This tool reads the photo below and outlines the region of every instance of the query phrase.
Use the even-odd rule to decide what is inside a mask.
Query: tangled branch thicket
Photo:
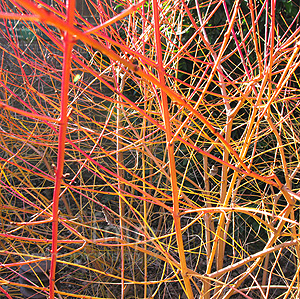
[[[52,298],[299,298],[300,283],[299,208],[298,182],[300,178],[299,89],[300,42],[299,7],[292,1],[250,1],[146,0],[142,1],[70,0],[33,1],[25,0],[1,0],[0,143],[0,207],[0,291],[5,298],[21,298],[19,267],[45,259],[51,261],[48,285],[43,286],[27,281],[27,287]]]

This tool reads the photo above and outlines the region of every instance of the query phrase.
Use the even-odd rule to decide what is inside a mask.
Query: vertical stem
[[[144,248],[145,250],[143,258],[144,264],[144,282],[145,282],[147,282],[148,278],[148,270],[147,263],[148,257],[146,252],[147,248],[146,235],[147,237],[147,227],[146,223],[147,223],[149,205],[147,201],[145,200],[143,205],[144,225],[144,242],[145,240]],[[142,83],[141,87],[144,91],[143,93],[145,97],[145,99],[144,110],[147,111],[147,107],[148,103],[146,99],[148,94],[145,82]],[[146,179],[146,165],[145,160],[147,156],[143,153],[142,161],[143,165],[142,167],[143,169],[143,178]],[[145,138],[147,131],[146,127],[147,125],[147,120],[144,116],[143,119],[143,139]],[[144,298],[146,299],[148,296],[147,297],[148,287],[146,283],[145,283],[144,288]],[[145,31],[145,19],[143,18],[142,22],[143,32]],[[145,18],[145,9],[143,4],[142,9],[142,14]],[[146,192],[146,186],[144,180],[143,183],[143,191]],[[143,55],[145,55],[145,43],[142,44],[143,48]],[[151,190],[148,191],[151,192]]]
[[[123,160],[122,145],[120,142],[120,136],[122,127],[121,110],[121,106],[118,102],[117,107],[117,128],[116,132],[117,140],[117,147],[116,160],[122,164],[123,164]],[[124,209],[125,207],[124,202],[121,195],[119,195],[119,209],[120,219],[119,223],[120,227],[120,239],[122,240],[124,239],[123,224]],[[121,261],[121,297],[119,298],[123,299],[124,297],[124,291],[125,287],[124,282],[124,271],[125,267],[124,256],[124,246],[121,246],[121,257],[120,255]],[[117,173],[118,177],[124,177],[124,172],[119,163],[117,165]],[[124,186],[124,185],[119,179],[118,182],[118,186],[119,190],[123,190]]]
[[[147,231],[147,224],[146,226],[147,220],[148,210],[149,206],[148,202],[144,199],[143,207],[144,227],[144,240],[145,242],[144,247],[145,251],[143,256],[144,266],[144,282],[147,282],[148,271],[147,270],[147,252],[146,254],[147,246],[147,237],[146,239]],[[146,177],[146,165],[145,160],[147,156],[143,153],[142,156],[143,179],[147,178]],[[143,122],[143,138],[145,138],[146,132],[146,123],[147,121],[144,117]],[[147,298],[147,284],[145,284],[144,289],[144,298]],[[147,191],[145,182],[143,180],[143,191],[145,192]],[[146,87],[144,90],[146,95],[147,94]],[[145,106],[147,105],[145,101]],[[145,197],[145,195],[142,196]]]
[[[206,244],[206,251],[207,255],[206,260],[207,260],[207,264],[209,264],[209,260],[211,256],[211,235],[210,237],[212,221],[211,222],[211,217],[208,213],[204,215],[205,228]],[[204,179],[205,185],[205,191],[207,198],[205,201],[205,207],[211,207],[211,204],[209,200],[208,200],[210,192],[210,186],[208,172],[209,172],[208,165],[208,158],[205,156],[203,156]],[[210,281],[204,280],[203,283],[203,288],[202,293],[203,291],[204,298],[210,298]]]
[[[122,97],[118,96],[118,102],[116,107],[117,109],[117,115],[116,138],[117,144],[116,161],[118,162],[117,167],[117,174],[119,178],[125,178],[124,177],[124,169],[120,166],[124,164],[124,159],[122,150],[123,146],[121,142],[121,137],[123,130],[122,109],[121,98]],[[120,229],[120,239],[123,240],[124,238],[124,227],[125,223],[123,222],[125,211],[125,204],[123,199],[122,194],[119,194],[119,211],[120,219],[119,223]],[[120,255],[121,261],[121,299],[123,299],[125,295],[124,293],[125,289],[125,285],[124,281],[125,273],[124,246],[121,246],[121,257]],[[117,76],[116,87],[119,93],[123,93],[126,77],[127,76],[120,77],[120,67],[117,70]],[[120,190],[124,190],[124,183],[119,179],[118,184],[119,192],[123,192]]]
[[[168,106],[167,96],[165,92],[161,90],[161,104],[164,122],[166,130],[166,140],[169,162],[169,168],[170,172],[172,193],[173,209],[173,216],[175,227],[176,237],[178,248],[181,268],[181,272],[183,279],[185,287],[185,292],[189,299],[194,298],[192,289],[190,281],[187,275],[187,269],[186,262],[185,253],[182,236],[180,219],[179,212],[179,201],[176,171],[174,152],[174,148],[173,143],[171,143],[172,138],[172,134],[170,122],[170,117],[169,113]],[[158,76],[161,84],[165,85],[164,70],[161,45],[160,35],[159,12],[159,4],[156,0],[151,1],[153,5],[154,23],[154,30],[156,46],[157,62]]]
[[[63,74],[62,72],[61,102],[60,109],[61,107],[60,118],[59,134],[58,147],[58,152],[56,172],[53,199],[52,214],[53,212],[52,229],[52,238],[51,261],[50,273],[49,282],[49,298],[54,299],[55,279],[57,252],[58,224],[59,204],[61,185],[63,175],[66,132],[68,120],[67,107],[68,109],[68,94],[70,73],[72,49],[73,45],[73,37],[67,32],[65,32],[64,39]],[[67,0],[67,21],[69,24],[73,24],[75,6],[76,0]]]

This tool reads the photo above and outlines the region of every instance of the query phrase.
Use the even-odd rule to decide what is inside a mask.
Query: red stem
[[[52,240],[51,261],[49,289],[50,299],[54,299],[55,280],[56,264],[57,253],[58,225],[59,204],[61,184],[63,178],[64,158],[66,136],[66,132],[68,120],[68,116],[67,112],[68,108],[68,96],[72,49],[73,45],[73,36],[69,32],[65,32],[64,39],[64,49],[63,68],[62,81],[61,104],[61,112],[60,116],[61,120],[59,131],[59,135],[58,152],[56,172],[55,183],[53,198],[53,205],[52,209],[53,213],[52,230]],[[74,17],[75,4],[75,0],[67,0],[67,23],[72,24]]]

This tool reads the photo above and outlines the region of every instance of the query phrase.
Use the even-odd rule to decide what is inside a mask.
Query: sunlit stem
[[[175,162],[174,151],[174,145],[175,144],[171,143],[172,137],[172,130],[170,122],[170,117],[168,107],[167,94],[161,89],[161,101],[162,111],[164,122],[166,129],[166,142],[168,154],[169,161],[169,165],[171,180],[172,195],[173,205],[173,217],[175,226],[176,236],[180,261],[181,268],[181,272],[185,286],[185,291],[189,299],[194,298],[189,278],[187,275],[187,268],[186,264],[185,251],[183,243],[180,220],[179,209],[179,199],[177,182]],[[155,41],[157,57],[157,64],[158,68],[159,80],[161,84],[165,85],[163,61],[160,36],[159,11],[159,4],[157,0],[153,0],[154,27]]]
[[[52,209],[53,213],[52,228],[52,239],[51,260],[51,264],[49,282],[49,291],[50,299],[54,299],[55,285],[56,262],[57,256],[58,224],[59,204],[60,196],[61,184],[63,177],[64,160],[65,152],[66,132],[68,120],[68,97],[69,83],[71,63],[71,55],[73,44],[73,36],[66,32],[64,36],[64,46],[63,69],[62,78],[61,101],[60,123],[59,130],[58,152],[54,191],[53,198],[53,204]],[[73,24],[75,5],[75,0],[67,0],[67,21],[69,24]]]

